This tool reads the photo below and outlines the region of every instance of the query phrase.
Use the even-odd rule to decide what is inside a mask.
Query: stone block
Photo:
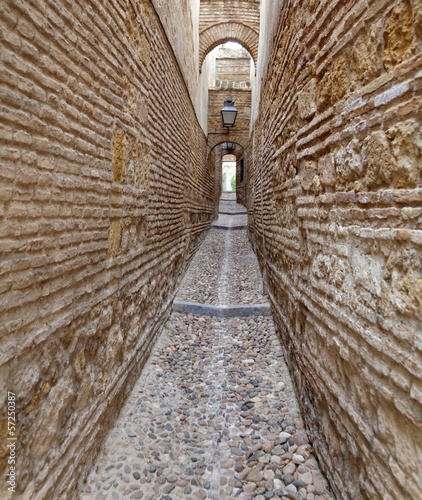
[[[419,280],[420,211],[420,122],[417,118],[420,57],[419,5],[417,1],[400,0],[394,3],[386,2],[343,4],[325,19],[304,3],[278,7],[283,26],[275,26],[272,38],[277,44],[265,62],[272,78],[262,83],[260,108],[253,135],[254,147],[251,152],[256,170],[252,184],[247,190],[248,208],[255,216],[249,232],[269,278],[268,286],[274,305],[275,316],[290,365],[295,368],[306,360],[307,370],[292,370],[310,437],[323,435],[326,442],[318,441],[317,450],[336,494],[343,498],[382,498],[406,495],[410,498],[422,487],[422,483],[405,483],[404,470],[411,470],[416,454],[411,436],[420,433],[413,412],[415,402],[409,394],[415,386],[415,398],[419,396],[419,385],[413,385],[410,374],[421,361],[420,352],[404,346],[415,345],[415,325],[420,323]],[[305,102],[304,83],[315,79],[316,110]],[[298,173],[287,180],[286,172],[292,164]],[[292,54],[302,59],[291,72]],[[300,261],[298,248],[304,249],[307,260]],[[298,127],[298,117],[310,123]],[[304,24],[295,25],[292,19],[302,19]],[[372,471],[363,477],[359,475],[361,470]],[[395,439],[406,434],[403,442]],[[305,323],[298,311],[308,318]]]
[[[411,46],[413,38],[413,26],[412,7],[410,1],[406,0],[396,5],[386,17],[384,25],[384,62],[387,68],[391,67],[402,61],[408,52]]]
[[[316,80],[313,78],[307,83],[303,89],[298,95],[297,100],[297,104],[300,118],[306,119],[312,117],[315,113],[317,109],[316,104]]]

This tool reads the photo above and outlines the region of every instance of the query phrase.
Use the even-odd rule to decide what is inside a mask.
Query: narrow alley
[[[294,390],[262,289],[259,267],[246,236],[244,208],[224,193],[225,199],[220,200],[220,214],[193,260],[178,292],[174,309],[186,312],[173,312],[163,329],[153,353],[111,432],[80,496],[80,500],[131,499],[161,500],[184,499],[246,500],[287,499],[325,500],[331,498],[304,430]]]
[[[0,0],[0,500],[100,500],[104,499],[195,500],[421,500],[422,484],[422,0]]]

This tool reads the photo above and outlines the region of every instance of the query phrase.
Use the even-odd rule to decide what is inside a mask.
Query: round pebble
[[[166,322],[144,369],[107,439],[81,494],[81,500],[99,500],[103,498],[138,498],[167,500],[182,498],[204,500],[208,498],[234,498],[244,500],[259,500],[280,499],[285,495],[331,499],[327,484],[319,471],[306,435],[304,431],[294,390],[272,318],[264,316],[254,316],[225,318],[173,312]],[[263,293],[258,263],[247,239],[246,229],[231,231],[211,229],[193,260],[178,292],[177,300],[223,305],[265,303],[268,299]]]

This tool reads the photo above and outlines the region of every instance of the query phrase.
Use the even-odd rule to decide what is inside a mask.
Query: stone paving
[[[246,228],[247,224],[247,212],[246,207],[236,202],[236,193],[223,193],[219,203],[219,212],[217,220],[213,222],[213,227],[224,228],[234,228],[232,229]]]
[[[233,229],[243,228],[246,227],[247,221],[247,214],[239,214],[235,216],[232,214],[219,214],[218,218],[213,224],[214,227],[226,228],[229,227]]]
[[[219,204],[219,214],[232,214],[234,215],[245,214],[248,213],[246,207],[236,202],[236,192],[223,192],[220,199]]]
[[[257,260],[246,235],[246,229],[231,231],[212,228],[192,261],[189,271],[184,278],[177,296],[177,300],[198,302],[206,304],[223,305],[219,299],[220,290],[219,283],[223,272],[227,273],[228,282],[224,297],[225,305],[240,304],[251,304],[266,303],[268,299],[263,294],[262,280]]]
[[[304,430],[291,380],[271,318],[262,316],[227,318],[173,312],[164,327],[153,353],[106,441],[86,484],[78,496],[82,500],[120,499],[175,500],[232,500],[280,500],[324,500],[333,498],[321,474]],[[248,249],[245,231],[212,229],[198,253],[202,257],[193,261],[179,293],[197,301],[211,300],[222,305],[237,301],[265,301],[257,273],[257,263],[248,257],[245,267],[250,267],[256,290],[242,294],[246,273],[232,272],[235,261],[243,255],[239,248]],[[204,269],[209,270],[212,287],[207,286],[208,279],[194,286]],[[201,294],[202,286],[210,292]]]

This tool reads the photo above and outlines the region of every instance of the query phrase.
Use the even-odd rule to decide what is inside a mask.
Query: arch
[[[229,137],[227,134],[219,134],[209,138],[208,145],[210,153],[217,146],[226,142],[232,142],[237,145],[244,149],[243,151],[247,149],[248,139],[234,135]]]
[[[200,34],[199,63],[200,71],[202,71],[202,66],[206,56],[212,50],[219,45],[226,42],[231,41],[237,42],[249,52],[256,65],[258,54],[258,46],[259,36],[257,32],[248,25],[236,22],[223,22],[204,29]]]

